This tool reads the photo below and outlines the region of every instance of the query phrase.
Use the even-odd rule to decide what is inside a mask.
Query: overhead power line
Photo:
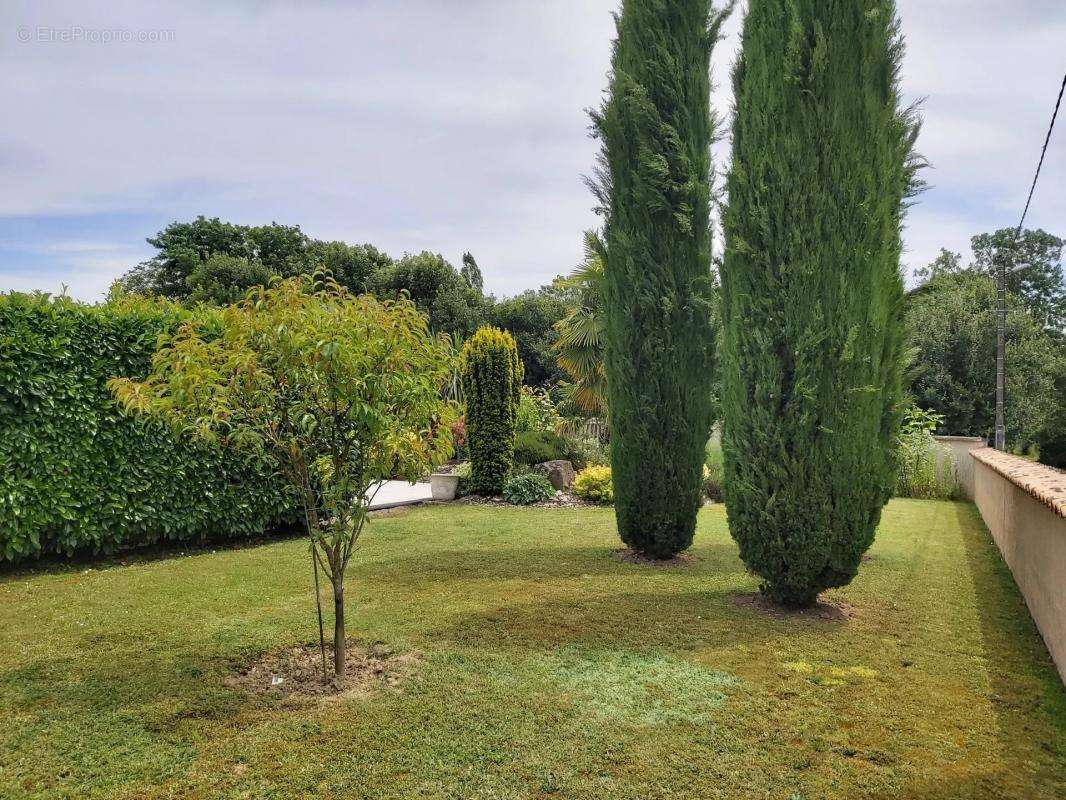
[[[1066,86],[1066,74],[1064,74],[1062,84],[1060,88],[1049,127],[1038,164],[1021,219],[1018,226],[1018,233],[1020,234],[1032,200],[1041,170],[1056,121]]]
[[[997,337],[996,360],[996,392],[995,447],[999,450],[1005,450],[1005,354],[1006,324],[1006,277],[1007,269],[1005,257],[1000,256],[997,271]],[[1040,157],[1023,212],[1015,233],[1015,241],[1020,237],[1032,200],[1066,88],[1066,75],[1064,75]]]

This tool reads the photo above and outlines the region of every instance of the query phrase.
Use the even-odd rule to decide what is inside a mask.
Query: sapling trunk
[[[335,620],[334,641],[334,661],[335,675],[337,679],[343,679],[345,675],[346,651],[343,574],[335,574],[333,587],[334,591]]]

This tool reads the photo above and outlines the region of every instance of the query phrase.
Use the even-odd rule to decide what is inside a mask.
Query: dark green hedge
[[[13,294],[0,296],[0,560],[17,560],[49,553],[104,552],[165,540],[248,536],[296,518],[289,493],[266,464],[207,445],[180,440],[159,424],[126,417],[116,406],[105,384],[111,376],[144,377],[159,335],[189,313],[172,304],[130,300],[98,306],[80,305],[64,298]]]

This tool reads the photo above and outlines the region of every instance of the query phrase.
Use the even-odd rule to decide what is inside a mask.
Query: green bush
[[[531,431],[517,435],[515,447],[515,464],[530,466],[553,460],[569,460],[577,470],[583,469],[593,459],[601,456],[580,443],[550,431]]]
[[[469,461],[462,461],[451,470],[451,474],[458,476],[456,492],[456,497],[463,497],[470,494],[469,484],[471,472],[471,466]]]
[[[555,489],[545,476],[530,472],[513,473],[503,484],[502,494],[505,500],[516,505],[528,505],[550,499],[555,495]]]
[[[559,418],[552,400],[547,391],[540,389],[533,389],[524,385],[521,388],[516,426],[516,430],[518,434],[536,431],[554,431]]]
[[[706,445],[703,472],[703,478],[704,494],[707,499],[713,502],[722,502],[724,498],[724,459],[720,444],[716,440],[712,440]]]
[[[463,389],[466,405],[466,427],[468,448],[472,467],[469,489],[475,494],[498,495],[514,463],[515,435],[522,378],[522,368],[514,338],[507,332],[491,327],[482,327],[466,343],[463,349],[461,369]]]
[[[583,470],[576,475],[573,486],[573,491],[576,496],[591,502],[610,504],[614,502],[614,496],[611,467],[607,466],[591,466]]]
[[[520,434],[516,437],[515,452],[515,463],[524,465],[531,466],[547,461],[567,458],[571,449],[567,440],[559,435],[549,431],[528,431]]]
[[[0,294],[0,560],[17,560],[49,553],[104,552],[165,540],[250,536],[296,518],[295,506],[288,491],[269,464],[204,444],[179,442],[164,425],[127,417],[117,406],[105,384],[113,376],[142,378],[147,374],[158,337],[190,313],[173,304],[131,299],[93,307],[42,295]]]
[[[951,449],[937,442],[933,435],[944,416],[926,410],[911,408],[905,414],[899,438],[898,467],[896,496],[920,499],[953,499],[959,494],[955,459]]]

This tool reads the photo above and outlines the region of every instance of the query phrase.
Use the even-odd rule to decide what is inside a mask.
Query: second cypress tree
[[[594,189],[605,213],[606,354],[613,481],[618,529],[625,544],[654,558],[669,558],[691,545],[701,494],[702,461],[712,422],[713,333],[714,287],[710,269],[711,247],[709,212],[711,189],[710,147],[716,126],[710,111],[710,58],[722,17],[712,13],[711,0],[623,0],[613,53],[609,95],[601,111],[592,115],[603,146]]]
[[[899,267],[904,199],[915,187],[917,125],[912,110],[901,107],[898,77],[903,49],[893,0],[750,0],[734,82],[736,110],[732,129],[733,155],[724,223],[727,244],[722,277],[725,492],[730,528],[747,566],[764,580],[763,589],[773,600],[790,605],[810,605],[822,589],[848,584],[853,578],[893,488],[901,384],[903,286]]]

